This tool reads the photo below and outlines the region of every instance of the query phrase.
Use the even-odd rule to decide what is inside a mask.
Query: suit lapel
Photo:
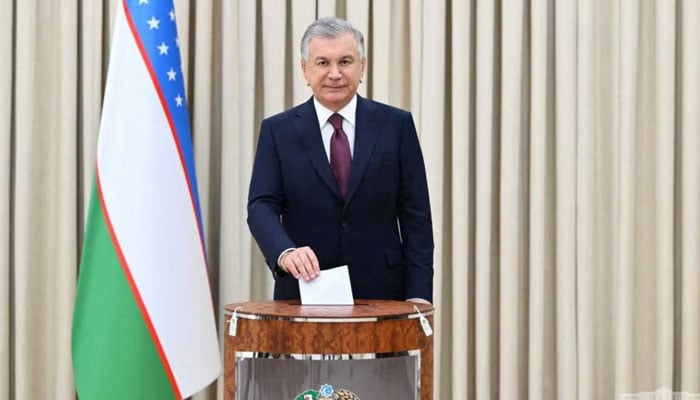
[[[297,117],[294,121],[294,125],[299,138],[305,148],[310,159],[316,171],[330,190],[334,192],[339,199],[341,198],[337,184],[331,170],[323,144],[317,116],[313,104],[313,97],[298,109],[297,113]]]
[[[357,99],[355,139],[353,158],[347,194],[346,205],[350,202],[358,187],[367,165],[369,159],[373,151],[375,145],[377,132],[377,125],[375,116],[376,108],[374,104],[358,95]]]

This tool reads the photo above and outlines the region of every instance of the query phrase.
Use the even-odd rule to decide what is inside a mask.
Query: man
[[[366,62],[363,35],[348,22],[337,18],[324,18],[311,23],[301,41],[301,69],[314,96],[307,102],[262,121],[256,157],[250,187],[248,207],[248,225],[275,277],[274,299],[299,299],[298,279],[311,280],[318,276],[320,270],[348,264],[354,298],[404,300],[432,302],[433,256],[433,236],[425,168],[411,113],[359,97],[356,92],[365,70]]]

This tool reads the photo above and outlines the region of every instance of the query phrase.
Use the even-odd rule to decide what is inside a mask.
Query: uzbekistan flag
[[[202,389],[218,377],[220,369],[219,349],[208,276],[187,109],[172,0],[122,0],[118,6],[97,149],[96,176],[89,209],[73,318],[72,353],[76,386],[80,400],[133,399],[183,399]]]

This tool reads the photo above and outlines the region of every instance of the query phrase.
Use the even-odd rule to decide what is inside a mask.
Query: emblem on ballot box
[[[328,384],[323,384],[318,391],[314,390],[307,390],[297,396],[294,400],[360,400],[355,394],[347,390],[343,389],[338,390],[334,390],[332,386]]]

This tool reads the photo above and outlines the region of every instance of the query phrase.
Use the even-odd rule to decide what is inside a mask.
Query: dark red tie
[[[347,186],[350,174],[351,162],[352,162],[348,138],[342,127],[343,117],[336,113],[330,116],[328,120],[334,128],[334,132],[331,137],[330,148],[330,160],[331,168],[337,182],[342,198],[345,199],[347,192]]]

